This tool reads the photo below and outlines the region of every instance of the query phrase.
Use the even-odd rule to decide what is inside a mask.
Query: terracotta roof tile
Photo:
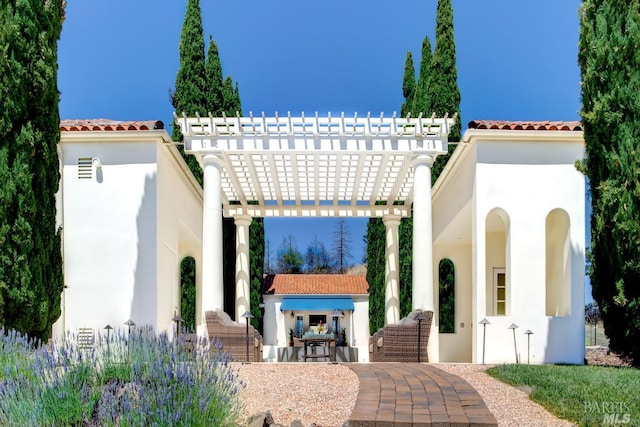
[[[338,294],[342,295],[359,294],[368,294],[368,285],[365,275],[320,274],[276,274],[274,275],[266,275],[264,279],[264,288],[268,294]]]
[[[60,131],[137,131],[164,129],[164,125],[162,121],[118,121],[107,119],[89,119],[87,120],[62,120],[60,123]]]
[[[552,131],[560,130],[563,131],[583,131],[581,122],[577,121],[509,121],[487,120],[474,120],[469,122],[468,127],[470,129],[510,130],[529,130]]]

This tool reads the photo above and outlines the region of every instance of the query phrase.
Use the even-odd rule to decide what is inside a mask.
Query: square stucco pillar
[[[234,220],[236,227],[236,298],[235,302],[236,312],[236,321],[240,321],[241,317],[245,312],[250,311],[250,267],[249,258],[250,254],[249,249],[249,227],[252,221],[252,217],[248,215],[235,215]]]
[[[398,229],[400,222],[400,217],[395,215],[383,216],[383,222],[385,226],[385,320],[385,324],[393,324],[399,321],[400,306],[399,289],[399,244]]]
[[[219,155],[207,154],[203,156],[203,189],[204,195],[203,199],[202,260],[202,281],[201,285],[202,291],[199,297],[201,310],[200,314],[201,318],[198,328],[198,334],[206,333],[206,321],[203,313],[212,310],[223,310],[224,298],[223,275],[222,242],[222,212],[221,189],[221,176],[222,160]]]

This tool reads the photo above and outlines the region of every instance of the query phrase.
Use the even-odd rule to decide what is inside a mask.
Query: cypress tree
[[[590,276],[593,297],[599,306],[611,349],[631,358],[634,366],[640,366],[640,160],[638,154],[640,135],[640,5],[636,2],[625,2],[610,0],[585,0],[581,10],[581,28],[578,57],[582,78],[582,119],[586,149],[586,172],[589,179],[592,207]]]
[[[453,12],[451,0],[439,0],[436,18],[436,44],[432,64],[431,81],[427,88],[430,93],[428,97],[431,101],[430,110],[440,117],[448,114],[450,118],[457,112],[456,121],[449,134],[449,142],[459,142],[461,135],[461,125],[460,104],[461,96],[457,81],[456,52],[454,35]],[[437,158],[432,170],[432,184],[434,184],[456,146],[452,145],[448,149],[448,154]]]
[[[192,117],[198,114],[205,115],[207,98],[206,91],[205,55],[204,36],[201,12],[199,0],[188,0],[182,28],[179,48],[180,66],[176,76],[175,89],[171,94],[172,106],[178,115],[185,114]],[[180,262],[181,292],[181,311],[184,322],[182,326],[188,329],[195,328],[196,275],[198,271],[193,258],[185,258]],[[203,172],[195,156],[186,154],[183,147],[179,146],[178,148],[195,178],[202,187],[203,184]],[[181,128],[174,123],[172,131],[172,140],[178,142],[182,140]]]
[[[183,113],[193,118],[197,113],[205,117],[207,111],[206,81],[205,74],[205,50],[201,11],[199,0],[188,0],[182,28],[179,48],[180,66],[176,77],[175,90],[171,95],[172,105],[178,116]],[[194,176],[201,186],[203,182],[203,173],[195,156],[186,155],[180,146],[180,151]],[[173,125],[172,140],[178,142],[183,140],[179,126]]]
[[[368,220],[367,229],[367,245],[366,249],[367,257],[367,271],[366,276],[369,287],[369,329],[371,334],[385,325],[385,294],[384,287],[385,267],[384,263],[385,255],[385,244],[386,238],[385,227],[381,218],[372,218]]]
[[[210,34],[205,69],[206,83],[206,90],[207,110],[214,116],[220,116],[224,109],[223,78],[223,74],[221,62],[217,45]]]
[[[242,111],[240,98],[239,93],[238,84],[233,82],[233,79],[228,75],[223,82],[223,100],[224,98],[223,110],[227,116],[231,116],[235,117],[238,112],[242,116]]]
[[[418,81],[411,92],[410,68],[413,61],[409,61],[409,53],[406,58],[403,82],[403,93],[405,100],[400,112],[404,117],[409,111],[415,118],[421,113],[428,116],[435,112],[436,116],[452,115],[458,113],[456,122],[449,135],[449,142],[460,141],[461,119],[459,112],[460,94],[457,82],[455,43],[453,29],[453,13],[451,0],[439,0],[436,18],[436,51],[432,53],[430,40],[427,36],[423,41]],[[367,237],[367,277],[370,287],[370,318],[384,315],[384,226],[381,220],[371,219],[368,224]],[[400,261],[399,282],[400,302],[400,315],[405,316],[411,311],[412,287],[412,218],[403,218],[399,228]],[[432,169],[432,185],[436,180],[454,149],[451,145],[448,155],[438,157]],[[411,104],[407,102],[408,95],[413,97]],[[383,236],[382,244],[376,240],[379,236]],[[377,327],[378,323],[371,322],[371,327]],[[374,312],[374,310],[381,310],[380,314]]]
[[[411,52],[409,50],[406,55],[404,70],[402,91],[403,89],[403,96],[405,100],[401,107],[401,116],[406,118],[406,114],[409,113],[413,104],[414,93],[416,85],[415,78],[415,72],[414,65]]]
[[[253,326],[261,333],[263,332],[263,318],[262,311],[259,305],[262,303],[262,286],[264,262],[264,254],[265,250],[264,241],[264,218],[254,218],[249,229],[250,253],[250,301],[251,313],[255,316],[251,321]]]
[[[432,51],[429,37],[425,37],[422,46],[420,66],[418,79],[413,97],[413,102],[410,111],[413,117],[417,117],[419,113],[423,113],[423,116],[430,116],[432,112],[431,85],[432,83]]]
[[[64,11],[64,1],[26,0],[7,4],[0,8],[0,44],[2,51],[0,62],[0,91],[3,95],[0,111],[0,324],[7,328],[17,329],[33,337],[45,340],[51,336],[51,326],[60,315],[60,297],[63,285],[60,232],[56,233],[56,208],[55,197],[59,182],[59,167],[56,147],[60,139],[57,79],[57,42],[60,36]]]

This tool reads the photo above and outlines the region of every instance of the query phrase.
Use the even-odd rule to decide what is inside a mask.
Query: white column
[[[224,302],[222,243],[222,212],[221,189],[221,176],[222,160],[220,156],[212,154],[208,154],[203,157],[203,183],[204,197],[203,201],[202,274],[201,293],[199,297],[200,301],[200,326],[198,333],[206,331],[204,312],[218,309],[223,310]]]
[[[431,170],[434,160],[430,155],[417,155],[412,160],[414,171],[413,227],[412,294],[412,308],[434,311],[433,263],[432,248],[433,243],[432,232],[431,180]]]
[[[236,296],[235,302],[236,310],[236,314],[235,318],[238,323],[242,320],[241,315],[250,310],[250,275],[249,252],[249,227],[252,221],[252,217],[248,215],[238,215],[233,217],[236,227]]]
[[[399,321],[400,306],[399,287],[399,244],[398,229],[400,222],[400,217],[395,215],[383,216],[383,222],[385,226],[385,320],[385,324],[393,324]]]

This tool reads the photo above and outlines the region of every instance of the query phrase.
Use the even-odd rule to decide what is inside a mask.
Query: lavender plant
[[[125,332],[115,333],[109,337],[99,336],[96,345],[90,349],[78,348],[77,337],[71,334],[60,343],[40,346],[17,333],[0,329],[3,340],[0,349],[0,425],[23,425],[46,426],[80,425],[121,426],[154,425],[227,426],[236,425],[241,410],[237,393],[242,384],[220,345],[202,338],[187,351],[183,343],[170,340],[164,332],[158,335],[148,328],[138,328],[129,335]]]

